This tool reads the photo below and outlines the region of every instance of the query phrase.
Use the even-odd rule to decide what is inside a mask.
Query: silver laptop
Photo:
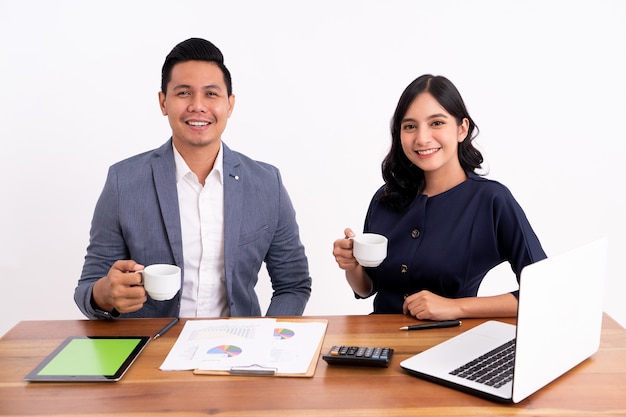
[[[595,353],[600,343],[603,308],[603,300],[607,258],[607,239],[603,238],[563,254],[545,259],[525,267],[521,273],[517,326],[493,320],[484,323],[427,350],[401,362],[402,369],[412,375],[493,400],[517,403],[543,387]],[[495,367],[489,368],[485,355],[508,343],[508,352],[500,352]],[[503,370],[509,360],[513,360],[509,372]]]

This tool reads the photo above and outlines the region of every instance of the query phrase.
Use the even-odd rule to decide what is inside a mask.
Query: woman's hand
[[[347,282],[355,293],[362,297],[366,297],[371,295],[373,285],[372,281],[364,270],[362,266],[358,263],[353,254],[353,241],[351,238],[355,236],[354,232],[350,228],[346,228],[344,231],[345,238],[334,241],[333,250],[333,254],[340,268],[344,270]]]
[[[338,265],[342,269],[347,271],[355,268],[359,265],[353,254],[353,241],[351,238],[355,236],[354,232],[349,227],[344,230],[345,237],[334,241],[333,248],[333,254]]]
[[[443,297],[426,290],[422,290],[409,296],[404,300],[403,309],[404,314],[408,314],[415,317],[420,320],[449,320],[461,318],[462,314],[461,310],[458,305],[459,299],[452,299]]]

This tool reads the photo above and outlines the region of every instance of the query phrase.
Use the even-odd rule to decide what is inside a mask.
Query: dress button
[[[413,229],[415,230],[412,230],[411,235],[413,239],[414,237],[414,239],[420,236],[420,231],[417,229]]]
[[[406,264],[402,264],[401,267],[401,273],[405,273],[408,272],[408,266]]]

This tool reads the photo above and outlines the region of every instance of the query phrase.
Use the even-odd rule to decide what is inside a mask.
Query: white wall
[[[389,145],[388,125],[398,97],[406,85],[421,73],[445,74],[457,85],[481,131],[478,141],[493,177],[507,185],[522,205],[550,256],[605,235],[609,237],[610,251],[606,300],[607,312],[626,324],[626,309],[620,295],[626,293],[622,257],[626,250],[626,202],[622,177],[625,156],[626,72],[626,2],[618,0],[436,1],[289,1],[97,1],[1,0],[0,5],[0,121],[3,139],[0,154],[0,291],[0,335],[21,320],[82,318],[73,301],[73,291],[81,270],[92,212],[110,163],[162,144],[171,132],[156,103],[163,58],[176,43],[194,35],[210,39],[222,49],[233,76],[237,104],[224,138],[230,147],[280,167],[295,205],[314,280],[313,294],[305,314],[359,314],[371,311],[371,301],[355,301],[331,254],[332,243],[347,226],[360,229],[370,197],[381,183],[380,163]],[[268,285],[258,289],[267,301]]]

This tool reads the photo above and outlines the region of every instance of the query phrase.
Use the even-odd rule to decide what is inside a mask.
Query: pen
[[[439,321],[431,323],[419,324],[401,327],[399,330],[418,330],[436,328],[441,328],[452,327],[457,326],[461,324],[461,320],[447,320],[445,321]]]
[[[154,340],[161,336],[177,323],[179,320],[179,318],[175,318],[156,334],[153,339]]]

